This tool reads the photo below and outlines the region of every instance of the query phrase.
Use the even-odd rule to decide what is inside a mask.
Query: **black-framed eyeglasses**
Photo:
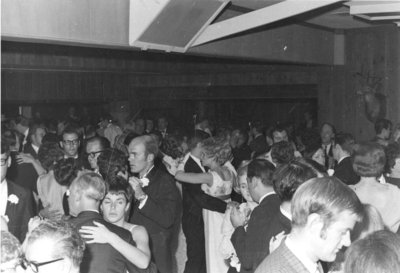
[[[0,160],[0,164],[1,166],[5,166],[7,163],[9,156],[8,156],[4,158],[1,158]]]
[[[38,273],[39,271],[39,267],[41,267],[41,266],[57,262],[58,261],[64,260],[64,258],[60,258],[44,262],[38,263],[30,261],[28,261],[25,257],[21,259],[21,265],[24,270],[26,270],[29,268],[33,271],[31,272]]]
[[[72,146],[72,145],[77,146],[79,143],[79,139],[75,139],[73,140],[63,140],[63,142],[65,145]]]
[[[93,158],[94,158],[96,154],[102,153],[104,151],[99,151],[95,152],[86,153],[85,152],[86,156]]]

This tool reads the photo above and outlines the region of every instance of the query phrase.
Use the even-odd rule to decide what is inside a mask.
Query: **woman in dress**
[[[384,149],[380,144],[369,142],[371,143],[360,143],[356,149],[353,162],[353,168],[356,174],[360,176],[360,181],[356,184],[350,186],[355,192],[362,203],[372,205],[378,210],[382,217],[384,223],[391,231],[395,232],[398,230],[400,223],[400,210],[396,209],[400,207],[400,189],[394,185],[386,183],[384,184],[380,183],[379,179],[382,175],[386,161]]]
[[[129,209],[131,197],[132,197],[132,189],[124,177],[116,177],[115,180],[110,183],[108,191],[100,207],[104,218],[108,222],[126,229],[131,232],[135,245],[132,245],[125,241],[116,234],[107,229],[104,225],[94,222],[94,226],[83,226],[79,231],[84,239],[90,239],[85,242],[87,243],[108,243],[132,263],[141,269],[149,268],[150,260],[151,256],[150,252],[148,235],[146,229],[142,226],[130,224],[125,219],[125,215]]]
[[[201,146],[203,150],[201,161],[203,166],[209,168],[208,173],[186,173],[182,171],[177,171],[175,178],[180,181],[195,184],[202,184],[202,189],[205,193],[223,200],[229,203],[233,182],[236,178],[236,171],[229,161],[231,158],[231,148],[229,144],[226,140],[221,138],[217,139],[209,138],[202,142]],[[219,246],[222,240],[222,223],[224,218],[224,214],[203,209],[203,214],[205,229],[206,264],[208,273],[224,273],[228,271],[229,265],[220,252]]]

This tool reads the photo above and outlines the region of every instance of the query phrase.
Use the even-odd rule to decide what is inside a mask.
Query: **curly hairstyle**
[[[320,172],[311,165],[303,158],[295,159],[289,163],[282,165],[275,170],[273,177],[273,181],[274,189],[277,194],[282,201],[290,201],[298,188],[302,184],[309,179],[321,176]]]
[[[385,150],[386,156],[387,162],[386,160],[385,171],[387,173],[391,173],[392,169],[395,165],[396,161],[396,159],[400,158],[400,144],[399,144],[396,142],[395,142],[388,145]]]
[[[79,268],[79,266],[82,260],[85,247],[84,241],[79,234],[76,228],[71,224],[64,221],[60,221],[44,220],[31,232],[27,239],[27,245],[31,244],[37,240],[45,238],[53,239],[55,243],[54,252],[54,258],[64,257],[65,258],[69,258],[72,262],[74,266]]]
[[[64,154],[58,143],[48,142],[47,143],[43,143],[40,147],[38,153],[38,158],[43,167],[44,168],[48,171],[52,169],[57,161],[62,158]]]
[[[271,156],[273,161],[278,165],[285,164],[289,162],[294,159],[294,154],[295,150],[291,142],[283,141],[277,143],[276,144],[275,142],[271,148]]]
[[[57,161],[53,168],[54,172],[54,176],[57,182],[58,183],[62,186],[69,186],[76,177],[77,177],[79,169],[80,169],[76,161],[76,159],[72,158],[68,158],[64,159],[64,158],[58,161]]]
[[[114,180],[113,181],[109,183],[109,185],[106,195],[107,193],[116,194],[123,194],[125,197],[127,202],[130,202],[132,198],[133,194],[133,189],[125,178],[121,176],[116,176]]]
[[[222,165],[232,158],[232,154],[230,145],[228,141],[226,139],[222,138],[212,138],[212,137],[202,141],[202,146],[207,157],[212,158],[218,163],[216,164]]]
[[[369,142],[365,142],[359,144],[354,154],[353,167],[356,174],[362,177],[376,177],[380,176],[383,172],[386,162],[386,157],[385,152],[383,147],[377,143]]]
[[[178,138],[172,135],[168,135],[162,142],[160,149],[165,154],[172,157],[174,159],[182,157],[184,155],[182,151],[179,149],[181,144],[181,143]]]
[[[127,158],[125,154],[121,151],[114,148],[110,148],[103,151],[99,156],[97,160],[97,164],[99,168],[99,172],[102,176],[108,185],[113,182],[116,178],[119,172],[127,172]]]

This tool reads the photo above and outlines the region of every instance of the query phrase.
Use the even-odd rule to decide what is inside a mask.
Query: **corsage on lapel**
[[[18,204],[19,200],[19,198],[14,194],[10,194],[12,195],[9,195],[7,200],[12,204]]]

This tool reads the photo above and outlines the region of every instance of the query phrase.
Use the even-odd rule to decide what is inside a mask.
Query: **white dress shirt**
[[[7,203],[8,201],[8,187],[6,179],[4,179],[2,183],[0,185],[0,215],[5,215]]]

